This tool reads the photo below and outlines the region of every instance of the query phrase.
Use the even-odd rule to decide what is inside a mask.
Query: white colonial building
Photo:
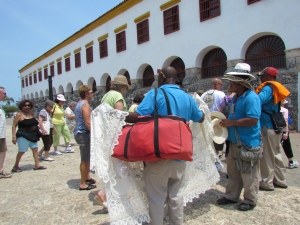
[[[297,109],[299,104],[298,91],[299,87],[300,55],[300,12],[300,0],[151,0],[126,0],[109,11],[19,70],[22,81],[22,98],[33,99],[45,98],[49,96],[48,81],[48,76],[52,75],[53,85],[53,95],[64,93],[67,97],[76,92],[81,84],[89,84],[95,90],[109,91],[109,82],[118,74],[125,75],[136,90],[145,87],[150,87],[155,84],[156,69],[170,65],[174,66],[183,82],[185,88],[194,91],[198,89],[205,89],[211,78],[222,76],[226,70],[233,68],[237,62],[246,62],[250,64],[254,73],[268,66],[273,66],[279,69],[280,73],[279,79],[291,92],[289,106],[293,119],[297,123],[300,115]]]

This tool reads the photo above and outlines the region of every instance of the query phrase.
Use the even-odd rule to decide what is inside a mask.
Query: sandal
[[[106,209],[107,207],[107,202],[104,202],[98,194],[94,196],[94,200],[100,205],[105,207]]]
[[[12,176],[12,174],[8,173],[7,173],[3,170],[0,174],[0,179],[3,178],[11,178]]]
[[[33,168],[33,170],[42,170],[47,169],[47,168],[43,166],[39,166],[38,168]]]
[[[16,168],[12,168],[11,172],[16,172],[14,173],[18,172],[22,172],[22,170],[18,167]]]
[[[85,181],[91,184],[95,184],[96,182],[96,180],[92,178],[88,179]]]
[[[91,184],[90,184],[85,188],[83,188],[79,187],[79,190],[90,190],[95,188],[98,186]]]

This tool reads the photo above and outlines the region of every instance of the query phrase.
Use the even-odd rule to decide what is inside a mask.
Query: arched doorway
[[[220,48],[216,48],[211,50],[204,56],[202,63],[202,78],[211,78],[216,77],[223,76],[227,68],[227,57],[224,51]]]
[[[185,75],[185,65],[182,59],[178,57],[179,58],[177,58],[171,62],[170,66],[174,67],[175,68],[177,73],[177,77],[181,79],[182,80],[184,79]]]
[[[112,77],[108,76],[106,82],[106,92],[109,92],[110,90],[111,82],[111,78]]]
[[[251,71],[255,72],[256,71],[260,71],[264,69],[266,67],[285,68],[286,67],[285,52],[285,47],[284,43],[281,38],[280,38],[276,36],[271,35],[267,36],[264,36],[254,41],[249,47],[246,52],[245,61],[247,63],[251,66]]]
[[[126,71],[124,75],[127,79],[128,84],[131,85],[130,76],[128,71]]]
[[[147,87],[151,86],[154,81],[154,72],[151,66],[149,64],[145,69],[143,75],[143,87]]]
[[[96,81],[94,79],[92,87],[92,91],[95,93],[97,90]]]

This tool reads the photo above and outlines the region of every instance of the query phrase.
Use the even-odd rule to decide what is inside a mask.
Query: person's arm
[[[42,131],[42,135],[47,135],[47,132],[44,127],[43,123],[44,117],[40,115],[39,118],[38,122],[39,120],[39,126]]]
[[[90,125],[91,115],[91,109],[89,104],[87,103],[83,105],[81,109],[85,125],[88,129],[90,132],[91,123]]]
[[[243,127],[256,125],[258,121],[258,119],[256,118],[244,118],[235,120],[225,119],[220,122],[220,125],[224,127],[237,126],[241,126]]]
[[[199,122],[200,123],[202,123],[204,121],[205,117],[205,115],[203,111],[201,109],[202,113],[202,117]]]
[[[139,115],[137,112],[129,112],[129,115],[126,117],[125,122],[130,123],[136,123]]]
[[[120,100],[116,102],[114,106],[114,110],[115,109],[122,111],[124,110],[124,107],[123,100]]]
[[[70,120],[77,118],[76,117],[76,116],[72,114],[66,113],[66,117]]]
[[[17,114],[13,121],[12,128],[12,143],[15,144],[16,144],[16,128],[21,117],[21,113],[17,113]]]

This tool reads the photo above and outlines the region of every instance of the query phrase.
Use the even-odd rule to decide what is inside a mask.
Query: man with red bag
[[[184,204],[183,197],[183,193],[185,185],[186,162],[182,160],[162,160],[155,162],[146,162],[146,166],[144,172],[144,178],[146,186],[146,191],[149,204],[149,212],[151,220],[151,224],[163,224],[164,210],[164,204],[167,197],[168,208],[170,224],[183,224],[183,208]],[[168,66],[158,71],[158,86],[165,90],[170,103],[170,107],[173,115],[181,117],[188,121],[191,120],[195,122],[204,122],[204,114],[198,107],[194,99],[182,90],[176,85],[176,70],[172,67]],[[127,122],[134,123],[137,121],[138,116],[153,115],[155,106],[154,103],[155,90],[153,89],[147,93],[147,94],[136,110],[136,112],[130,112],[125,121]],[[166,101],[163,93],[159,87],[158,91],[155,103],[156,103],[157,109],[159,115],[168,115]]]

